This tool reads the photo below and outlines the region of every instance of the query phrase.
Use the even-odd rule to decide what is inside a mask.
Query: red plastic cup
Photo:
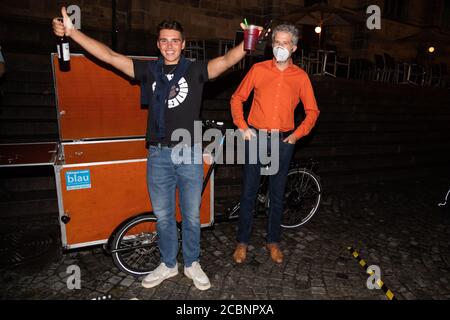
[[[258,27],[254,25],[250,25],[245,29],[244,30],[244,50],[249,51],[254,51],[256,48],[257,40],[258,42],[259,31]]]

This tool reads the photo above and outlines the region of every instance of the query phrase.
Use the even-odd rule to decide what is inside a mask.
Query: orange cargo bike
[[[59,130],[59,141],[27,144],[0,144],[0,166],[4,168],[28,166],[50,165],[54,167],[62,245],[64,249],[73,249],[105,244],[113,238],[115,230],[128,219],[152,211],[146,183],[146,174],[147,152],[145,138],[148,110],[140,105],[140,87],[135,83],[131,82],[113,69],[78,54],[71,54],[71,72],[63,72],[59,71],[57,55],[52,55],[52,61]],[[214,197],[213,196],[214,177],[213,174],[202,197],[200,218],[202,227],[210,226],[213,222]],[[205,164],[204,171],[208,171],[209,165]],[[177,204],[177,215],[180,220],[179,208]],[[144,59],[156,59],[149,57],[136,57]]]
[[[12,167],[50,165],[54,167],[62,245],[65,250],[101,245],[110,253],[116,266],[126,273],[134,275],[147,274],[160,264],[156,218],[153,214],[146,183],[147,167],[147,152],[145,137],[148,110],[140,106],[140,87],[135,83],[131,82],[113,69],[80,55],[71,54],[71,72],[60,72],[57,56],[52,55],[52,59],[60,141],[51,143],[14,144],[0,145],[0,167]],[[314,164],[308,169],[295,165],[289,170],[285,198],[285,208],[282,226],[288,228],[297,227],[307,222],[319,208],[322,189],[317,175],[312,171]],[[210,227],[217,221],[237,218],[240,203],[233,204],[224,214],[214,214],[214,173],[217,163],[212,161],[205,161],[200,220],[202,227]],[[257,211],[267,212],[269,202],[267,179],[263,178],[257,198]],[[181,227],[181,216],[177,198],[176,215],[179,229]],[[224,129],[219,124],[210,121],[206,126]],[[208,155],[209,159],[214,160],[216,155]],[[156,59],[149,57],[135,57],[141,59]],[[226,136],[222,135],[221,146]]]

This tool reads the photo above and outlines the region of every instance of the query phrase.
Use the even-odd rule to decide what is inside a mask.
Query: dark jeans
[[[282,138],[279,139],[279,170],[274,174],[269,176],[270,206],[267,224],[267,235],[266,239],[267,243],[274,243],[279,242],[281,231],[281,218],[283,210],[283,204],[285,187],[290,161],[292,157],[295,145],[282,142]],[[254,212],[257,193],[260,182],[262,163],[261,165],[258,147],[258,164],[248,164],[249,154],[249,142],[245,140],[245,149],[246,161],[243,172],[243,182],[240,201],[239,226],[238,225],[237,241],[248,245],[251,234],[253,218],[253,210]],[[267,149],[273,155],[277,154],[271,150],[270,137],[267,140]],[[259,146],[260,133],[252,139],[258,139],[258,146]]]

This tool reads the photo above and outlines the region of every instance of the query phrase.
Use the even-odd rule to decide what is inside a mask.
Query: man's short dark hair
[[[160,31],[163,29],[169,29],[179,31],[181,34],[183,40],[184,38],[184,30],[182,26],[179,22],[174,20],[173,21],[163,20],[157,27],[157,33],[159,38]]]

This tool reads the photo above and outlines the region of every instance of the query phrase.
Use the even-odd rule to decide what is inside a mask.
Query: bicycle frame
[[[221,140],[219,144],[220,151],[219,149],[219,154],[215,155],[212,159],[213,159],[213,161],[204,179],[202,189],[202,195],[203,195],[211,176],[217,166],[217,162],[216,159],[220,154],[223,150],[223,144],[225,140],[226,135],[224,135],[221,139]]]

